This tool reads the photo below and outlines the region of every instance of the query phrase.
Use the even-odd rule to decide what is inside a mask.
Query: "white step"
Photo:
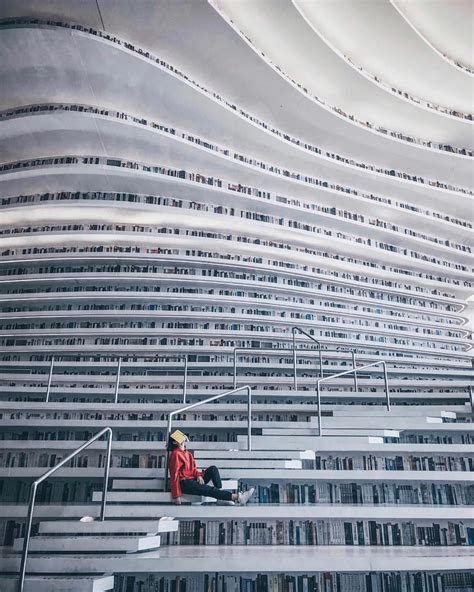
[[[384,438],[388,437],[393,438],[399,438],[400,434],[400,430],[368,428],[332,428],[326,427],[323,422],[323,437],[340,436],[344,437],[357,436],[365,436],[380,437]]]
[[[292,573],[308,573],[332,571],[338,572],[427,571],[472,571],[472,549],[467,546],[434,547],[422,546],[418,547],[408,546],[346,546],[332,545],[316,547],[308,546],[291,546],[201,545],[197,546],[169,546],[148,553],[104,556],[98,555],[72,555],[67,560],[67,570],[72,574],[89,572],[102,574],[105,568],[111,572],[142,574],[146,576],[153,573],[160,577],[164,574],[180,574],[185,573],[231,571],[235,573],[259,573],[264,568],[265,572]],[[54,573],[65,568],[64,555],[45,556],[32,554],[28,561],[29,570],[34,573]],[[8,555],[0,558],[0,571],[18,572],[20,556]]]
[[[221,469],[230,468],[277,468],[302,469],[302,460],[283,460],[275,459],[260,460],[239,459],[225,460],[219,459],[215,461]],[[121,490],[128,491],[135,491],[150,490],[163,491],[165,479],[113,479],[112,491],[117,491]],[[222,480],[222,489],[236,489],[237,487],[233,480]]]
[[[374,505],[343,504],[339,503],[327,504],[320,503],[312,504],[257,504],[251,503],[246,505],[233,507],[230,514],[228,507],[216,505],[186,506],[178,506],[173,510],[179,520],[216,520],[225,519],[254,521],[261,522],[274,519],[285,520],[296,520],[300,519],[311,520],[323,519],[328,520],[359,520],[363,519],[380,520],[412,521],[424,523],[428,522],[449,520],[460,521],[470,526],[474,526],[474,516],[471,506],[447,506],[386,504]]]
[[[370,438],[380,438],[372,440],[375,442],[381,442],[385,437],[395,438],[399,438],[399,432],[394,430],[371,430],[369,434],[363,433],[359,430],[354,430],[351,434],[351,430],[323,430],[323,437],[315,436],[260,436],[252,436],[252,450],[301,450],[306,449],[311,445],[318,449],[320,440],[329,439],[333,439],[337,435],[339,440],[341,436],[355,442],[359,439],[365,442]],[[239,438],[246,439],[246,436],[236,436]]]
[[[132,503],[159,503],[164,501],[166,502],[171,500],[171,495],[169,492],[157,491],[149,491],[144,490],[140,491],[111,491],[107,493],[107,502]],[[234,490],[238,489],[238,480],[228,480],[223,482],[223,489]],[[94,492],[92,500],[94,502],[100,502],[102,499],[102,492]],[[195,498],[201,496],[189,496],[189,498]]]
[[[315,453],[313,450],[279,451],[263,451],[254,450],[250,451],[246,450],[230,450],[226,451],[196,451],[194,455],[196,459],[206,459],[206,463],[215,460],[217,465],[223,459],[227,458],[234,459],[278,459],[282,460],[305,459],[309,459],[310,460],[315,458]]]
[[[346,406],[340,405],[340,406],[329,408],[332,412],[333,417],[425,417],[430,416],[434,417],[438,416],[442,418],[456,419],[457,415],[456,412],[440,409],[433,408],[429,406],[418,406],[412,405],[408,406],[391,406],[390,412],[381,406],[365,405],[367,406]],[[327,405],[323,408],[328,411]]]
[[[156,490],[163,489],[164,485],[164,479],[114,479],[112,485],[112,490]]]
[[[439,417],[412,417],[388,416],[384,417],[376,416],[371,416],[368,414],[365,416],[359,416],[331,417],[323,416],[322,421],[323,428],[332,428],[343,429],[347,428],[356,429],[365,429],[369,428],[406,430],[411,429],[426,429],[426,425],[430,424],[434,430],[441,425],[451,425],[443,423],[443,418]],[[317,425],[318,421],[317,416],[311,416],[310,421],[311,426]],[[432,424],[439,424],[433,426]]]
[[[216,464],[221,471],[227,468],[291,468],[298,469],[302,468],[302,461],[297,459],[292,460],[270,459],[252,459],[233,458],[229,459],[216,459],[214,463],[207,461],[207,465]]]
[[[81,536],[77,537],[71,536],[66,537],[62,536],[38,536],[30,538],[30,552],[95,552],[99,553],[118,552],[134,553],[140,551],[155,549],[159,548],[161,537],[153,535],[151,536],[134,537],[118,536]],[[14,541],[13,549],[16,551],[21,551],[23,544],[23,538],[19,538]]]
[[[293,436],[318,436],[318,428],[302,428],[295,430],[288,428],[262,428],[262,435],[279,435],[292,437]]]
[[[25,580],[24,592],[106,592],[114,589],[114,576],[99,576],[79,575],[75,577],[55,576],[43,575],[45,576],[27,576]],[[18,576],[0,578],[0,588],[1,592],[17,592]]]
[[[78,520],[62,520],[41,522],[39,526],[39,534],[67,534],[114,534],[137,533],[151,535],[177,531],[180,523],[174,519],[160,519],[158,520],[104,520],[106,521],[95,520],[92,522],[82,522]]]
[[[114,491],[123,490],[129,492],[148,490],[162,490],[164,486],[164,479],[146,479],[142,480],[134,479],[114,479],[112,487]],[[238,482],[234,480],[222,480],[222,489],[238,489]],[[283,468],[295,468],[293,467],[280,467]],[[237,469],[240,465],[236,465]],[[95,501],[94,496],[92,501]]]

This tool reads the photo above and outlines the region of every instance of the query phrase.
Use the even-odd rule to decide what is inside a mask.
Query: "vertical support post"
[[[168,489],[168,468],[169,460],[168,443],[171,432],[172,420],[173,413],[171,411],[169,415],[168,414],[167,430],[165,438],[165,473],[164,490],[167,491]]]
[[[186,402],[187,392],[187,385],[188,365],[188,356],[187,354],[184,358],[184,368],[183,389],[183,404],[187,403]]]
[[[50,365],[48,381],[46,394],[45,401],[47,403],[49,402],[51,386],[54,368],[54,364],[55,360],[54,356],[51,357]]]
[[[383,370],[384,374],[385,391],[386,395],[386,407],[389,412],[390,410],[390,398],[388,382],[386,361],[382,361]]]
[[[296,345],[295,328],[292,329],[293,337],[292,335],[293,349],[293,363],[294,383],[294,390],[297,390],[297,360]]]
[[[38,485],[36,481],[32,483],[30,490],[30,495],[27,519],[26,525],[26,529],[23,542],[23,546],[18,584],[18,592],[23,592],[26,572],[26,565],[31,534],[32,527],[33,515],[35,504],[37,488]]]
[[[234,348],[233,355],[233,387],[235,390],[237,383],[237,348]]]
[[[356,366],[356,361],[355,354],[354,350],[351,350],[352,356],[352,364],[354,372],[354,385],[355,391],[357,394],[358,390],[358,382]]]
[[[316,384],[317,390],[317,397],[318,417],[318,436],[321,437],[322,435],[322,423],[321,406],[320,385],[320,380],[318,380]]]
[[[247,386],[248,402],[247,410],[248,414],[248,444],[247,448],[250,452],[252,449],[252,443],[251,439],[252,439],[251,433],[252,425],[252,390],[250,386],[248,388]]]
[[[104,472],[104,482],[102,496],[100,515],[100,520],[103,521],[105,520],[105,513],[108,487],[110,467],[111,459],[112,437],[112,430],[107,431],[107,444],[105,465]]]
[[[118,401],[119,387],[120,383],[121,363],[122,359],[120,356],[118,359],[117,368],[116,381],[115,386],[114,401],[115,405]]]
[[[319,370],[320,368],[319,377],[322,378],[323,378],[324,374],[323,373],[323,360],[321,347],[319,345]]]

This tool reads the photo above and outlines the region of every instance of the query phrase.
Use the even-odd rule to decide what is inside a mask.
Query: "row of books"
[[[39,485],[36,499],[37,503],[64,503],[68,502],[76,503],[90,501],[92,496],[92,491],[100,491],[102,487],[100,479],[95,481],[86,479],[76,480],[65,478],[65,480],[58,479],[45,481]],[[4,479],[0,481],[0,498],[3,503],[27,503],[29,498],[31,479]]]
[[[408,431],[401,433],[398,441],[401,443],[437,444],[474,444],[474,437],[467,433],[444,435],[436,435],[435,433],[427,434],[413,434]]]
[[[95,435],[96,431],[79,427],[67,430],[61,429],[42,428],[38,426],[29,430],[19,431],[17,427],[11,429],[7,427],[3,429],[0,439],[5,440],[39,440],[43,441],[76,440],[86,440]],[[470,445],[474,444],[474,437],[466,433],[457,433],[444,436],[407,434],[403,431],[395,442],[400,443],[447,444],[463,444]],[[132,429],[125,427],[114,430],[114,437],[120,441],[164,441],[164,430],[155,430]],[[232,431],[219,434],[193,432],[190,436],[191,441],[224,441],[233,442],[237,441],[237,433]]]
[[[178,532],[162,534],[162,543],[168,545],[280,545],[301,546],[324,545],[378,546],[474,546],[474,528],[461,523],[447,522],[433,523],[429,526],[419,526],[411,522],[386,523],[367,520],[362,521],[318,520],[269,520],[262,522],[252,522],[244,520],[211,521],[185,520],[180,522]],[[3,546],[9,546],[13,544],[14,539],[23,536],[26,523],[3,518],[0,522],[0,540]]]
[[[26,452],[20,451],[0,453],[0,467],[10,468],[19,467],[53,467],[61,461],[66,455],[67,451],[61,454],[50,452],[38,452],[32,451]],[[143,453],[116,454],[112,454],[111,467],[130,468],[161,468],[165,466],[165,454],[153,454],[142,452]],[[104,467],[105,455],[96,451],[91,451],[86,454],[78,455],[71,460],[69,466],[78,468],[91,467]]]
[[[0,437],[1,440],[38,440],[42,441],[81,440],[87,440],[93,437],[97,432],[98,428],[94,429],[87,429],[79,427],[76,429],[67,430],[62,429],[54,430],[50,428],[32,428],[18,433],[16,426],[15,429],[3,428]],[[164,442],[164,430],[140,430],[134,431],[125,426],[121,428],[114,429],[114,438],[119,441],[125,441]],[[209,442],[215,442],[220,441],[237,442],[237,435],[234,431],[220,434],[210,433],[194,433],[190,437],[190,441]]]
[[[326,457],[316,456],[315,460],[309,459],[304,459],[302,468],[306,469],[327,470],[378,470],[459,471],[474,471],[474,459],[466,457],[428,457],[400,456],[389,458],[378,456],[369,455],[365,456],[343,457],[330,456]],[[43,452],[32,450],[30,451],[14,451],[0,452],[0,467],[54,467],[67,453]],[[164,466],[165,454],[135,453],[125,453],[112,455],[112,466],[126,468],[159,468]],[[71,467],[98,467],[103,466],[104,456],[96,451],[89,451],[85,454],[76,456],[71,462]]]
[[[381,522],[370,520],[353,521],[331,520],[272,520],[258,521],[236,520],[216,521],[180,520],[179,531],[170,535],[168,544],[191,545],[310,545],[411,546],[433,546],[474,545],[474,525],[470,527],[462,523],[443,522],[420,526],[411,521]]]
[[[115,592],[350,592],[472,592],[474,583],[474,574],[466,572],[440,573],[418,572],[378,572],[349,574],[324,572],[325,573],[296,575],[277,573],[266,574],[261,573],[250,576],[217,573],[207,574],[181,575],[176,577],[153,575],[116,575]]]
[[[474,460],[472,457],[432,456],[398,456],[392,457],[368,455],[350,457],[330,456],[325,457],[321,456],[315,456],[315,468],[326,470],[390,470],[445,471],[474,471]]]
[[[15,419],[52,419],[69,420],[73,419],[84,420],[107,420],[154,421],[167,421],[168,417],[168,413],[152,412],[145,413],[125,412],[99,412],[77,411],[51,412],[34,412],[21,410],[11,413],[6,413],[2,414],[2,418]],[[222,411],[212,413],[200,412],[202,413],[178,414],[175,416],[175,420],[180,421],[243,421],[247,419],[246,413],[232,413],[226,410],[226,405],[222,404]],[[308,423],[310,419],[308,415],[303,419],[296,414],[286,413],[257,413],[253,412],[252,417],[253,421],[292,422],[301,422]],[[315,410],[308,409],[307,414],[316,412]],[[117,377],[113,377],[114,382]]]
[[[387,504],[395,505],[416,504],[443,505],[453,506],[474,504],[474,485],[467,483],[441,483],[400,485],[396,483],[332,483],[323,481],[309,484],[275,483],[268,485],[256,485],[257,491],[250,503],[277,503],[296,504],[337,503],[370,505]],[[58,480],[43,482],[38,489],[38,502],[43,503],[83,502],[90,499],[91,492],[101,488],[100,480],[70,480],[64,481]],[[29,479],[2,479],[0,483],[0,496],[4,502],[26,503],[29,493]],[[250,488],[249,484],[243,483],[243,488]]]
[[[446,483],[410,484],[402,485],[395,483],[332,483],[324,481],[309,484],[273,483],[269,485],[256,485],[257,491],[250,503],[278,503],[301,504],[329,503],[366,504],[420,504],[443,505],[467,505],[474,504],[474,485],[457,483],[453,484]],[[249,488],[254,485],[244,483],[244,487]]]

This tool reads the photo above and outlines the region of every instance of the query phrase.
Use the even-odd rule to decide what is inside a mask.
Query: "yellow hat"
[[[188,440],[188,438],[184,433],[179,430],[175,430],[174,432],[170,434],[170,437],[174,440],[179,444],[181,444],[186,441]]]

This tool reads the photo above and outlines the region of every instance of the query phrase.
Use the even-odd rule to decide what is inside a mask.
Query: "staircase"
[[[77,447],[77,440],[18,440],[13,436],[26,427],[35,435],[40,430],[67,430],[70,435],[113,424],[115,439],[105,522],[99,520],[104,443],[91,444],[86,465],[63,470],[60,476],[79,487],[89,483],[95,484],[86,503],[68,504],[57,499],[37,506],[35,513],[36,533],[31,539],[25,590],[101,591],[170,590],[186,581],[187,589],[205,590],[207,586],[237,586],[234,571],[247,573],[245,586],[285,585],[306,586],[307,582],[319,583],[321,591],[336,582],[334,574],[344,570],[343,581],[357,583],[364,573],[375,579],[422,572],[425,582],[444,582],[442,590],[467,590],[474,542],[473,427],[469,404],[394,405],[389,412],[378,405],[324,405],[322,421],[325,436],[319,437],[314,405],[298,401],[298,393],[287,393],[296,399],[294,403],[254,405],[252,450],[247,450],[245,405],[234,401],[195,408],[192,416],[176,420],[175,425],[189,433],[192,439],[218,435],[219,442],[195,440],[189,443],[200,467],[217,464],[224,480],[223,487],[233,490],[256,487],[256,493],[247,506],[220,506],[210,499],[184,495],[182,506],[170,505],[170,494],[164,491],[164,468],[142,466],[152,461],[164,465],[164,441],[151,438],[165,433],[165,421],[156,418],[171,407],[165,402],[145,407],[146,417],[128,420],[126,412],[135,413],[139,406],[132,403],[100,405],[104,418],[82,418],[75,403],[17,403],[3,402],[2,425],[7,438],[0,442],[2,456],[7,449],[27,466],[0,468],[4,490],[9,495],[12,482],[45,473],[29,463],[43,454],[60,456]],[[0,561],[2,591],[14,590],[23,540],[17,525],[18,535],[4,548]],[[27,513],[25,504],[7,504],[1,509],[3,524],[20,523]],[[313,580],[315,572],[328,573],[326,580]],[[95,519],[86,523],[78,520],[85,514]],[[121,416],[112,420],[105,412]],[[188,572],[182,574],[183,561]]]

